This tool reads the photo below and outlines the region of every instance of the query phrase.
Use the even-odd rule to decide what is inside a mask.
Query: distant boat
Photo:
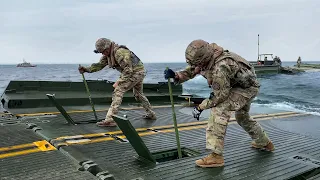
[[[18,65],[15,67],[35,67],[38,65],[33,65],[28,62],[26,62],[23,58],[23,63],[16,64]]]

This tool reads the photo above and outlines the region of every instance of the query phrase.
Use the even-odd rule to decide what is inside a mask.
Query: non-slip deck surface
[[[318,116],[309,116],[309,117],[302,121],[299,120],[301,120],[300,117],[296,117],[284,118],[277,120],[273,120],[269,122],[274,123],[274,126],[288,131],[297,133],[320,139],[320,117]]]
[[[86,180],[97,179],[96,177],[89,173],[85,171],[80,171],[76,168],[79,168],[73,164],[70,159],[69,159],[60,152],[58,151],[51,151],[43,153],[41,152],[39,153],[27,154],[27,155],[11,157],[3,159],[0,159],[0,180],[12,180],[41,179],[45,179],[49,180],[53,179],[58,180],[64,179],[77,180]]]
[[[310,156],[320,161],[318,153],[320,150],[320,141],[282,130],[274,127],[265,122],[261,122],[266,131],[276,146],[276,150],[272,153],[259,151],[250,147],[250,138],[238,125],[234,124],[229,125],[225,143],[225,168],[207,169],[196,167],[194,161],[206,155],[205,148],[205,132],[204,128],[187,131],[181,131],[180,136],[181,146],[195,150],[201,153],[201,156],[183,158],[183,160],[174,160],[160,163],[155,166],[148,166],[134,158],[135,152],[129,143],[119,143],[112,141],[82,145],[74,145],[83,153],[97,163],[100,167],[109,171],[118,179],[131,179],[140,177],[144,179],[240,179],[288,179],[311,170],[317,169],[320,165],[316,164],[309,164],[291,158],[297,155],[304,156]],[[175,148],[176,145],[174,133],[165,133],[157,135],[143,136],[142,138],[152,152],[160,150]],[[66,151],[69,148],[65,147]]]
[[[3,180],[37,179],[55,179],[59,180],[64,179],[72,179],[76,180],[83,179],[81,180],[98,179],[91,174],[87,172],[82,172],[78,171],[77,166],[69,159],[63,154],[57,150],[43,151],[39,150],[37,146],[32,143],[39,141],[44,139],[39,136],[31,130],[22,124],[16,124],[12,125],[0,126],[0,135],[1,139],[0,144],[0,179]],[[8,147],[12,147],[12,149],[4,149]],[[17,147],[17,145],[21,145],[21,147]],[[30,151],[36,151],[31,153]]]
[[[260,151],[250,147],[251,138],[239,125],[232,123],[228,126],[225,144],[225,168],[200,168],[195,166],[195,160],[202,158],[210,152],[205,149],[205,122],[197,124],[185,125],[179,130],[181,146],[198,152],[198,155],[158,163],[156,166],[138,160],[136,152],[120,132],[116,133],[117,139],[109,136],[89,137],[90,134],[103,133],[107,134],[120,128],[107,128],[97,127],[94,123],[73,125],[67,125],[60,115],[49,117],[27,118],[12,119],[19,123],[0,125],[0,137],[6,137],[0,144],[0,155],[8,152],[1,151],[1,148],[43,140],[50,140],[55,146],[59,145],[60,149],[26,154],[0,158],[0,167],[6,167],[0,170],[0,179],[29,179],[33,178],[44,179],[95,179],[96,177],[88,172],[78,171],[80,161],[84,159],[94,161],[102,171],[108,171],[116,179],[142,179],[146,180],[169,179],[288,179],[305,176],[312,172],[319,173],[320,161],[320,140],[316,136],[319,117],[310,115],[290,117],[283,117],[278,119],[258,121],[263,127],[275,145],[276,149],[273,153]],[[143,110],[120,111],[120,115],[126,114],[135,128],[148,127],[155,130],[143,130],[137,131],[151,152],[168,150],[176,148],[176,141],[173,127],[153,127],[155,126],[172,124],[172,112],[170,108],[155,109],[159,119],[155,121],[142,120]],[[189,114],[185,114],[180,111],[182,107],[177,107],[176,111],[178,123],[196,122]],[[79,113],[69,114],[78,122],[89,119],[94,117],[92,113]],[[84,138],[77,136],[68,140],[56,141],[62,136],[84,135]],[[34,129],[25,129],[29,127],[24,123],[34,123]],[[297,125],[288,126],[285,122],[294,121]],[[304,128],[300,127],[302,122],[306,122]],[[106,112],[101,112],[99,117],[103,117]],[[60,144],[64,142],[70,143],[66,146]],[[10,120],[4,119],[0,122],[6,122]],[[64,150],[69,156],[62,154]],[[35,128],[41,128],[35,132]],[[305,130],[310,131],[306,135]],[[206,120],[202,117],[201,121]]]

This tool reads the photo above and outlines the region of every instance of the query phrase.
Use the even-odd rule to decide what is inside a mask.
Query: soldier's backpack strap
[[[207,64],[207,69],[210,70],[212,70],[213,66],[217,63],[227,58],[231,58],[233,59],[228,50],[224,50],[222,54],[219,56],[214,61],[210,61],[208,65]]]
[[[129,50],[125,45],[120,45],[119,48],[123,48]]]
[[[133,64],[135,66],[139,64],[140,61],[143,65],[143,63],[142,62],[137,55],[136,55],[128,48],[124,45],[120,45],[119,48],[123,48],[129,50],[131,54],[132,65]]]
[[[227,50],[225,50],[223,54],[219,57],[218,58],[215,62],[216,63],[223,60],[223,59],[230,58],[238,62],[238,63],[242,63],[243,64],[250,70],[252,69],[252,65],[250,63],[240,56],[234,53]]]

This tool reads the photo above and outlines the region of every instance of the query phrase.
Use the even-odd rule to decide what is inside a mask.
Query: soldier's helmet
[[[96,49],[93,51],[96,53],[101,53],[105,50],[111,46],[111,40],[106,38],[100,38],[96,41],[95,46]]]
[[[185,55],[186,61],[189,65],[194,66],[200,65],[207,61],[209,57],[208,54],[210,54],[211,49],[208,42],[207,42],[203,40],[200,39],[192,41],[186,48]]]

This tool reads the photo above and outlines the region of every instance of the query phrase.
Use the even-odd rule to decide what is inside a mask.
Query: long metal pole
[[[258,61],[259,59],[259,33],[258,35]]]
[[[179,133],[177,125],[176,116],[174,108],[173,98],[172,93],[171,82],[170,78],[168,78],[168,82],[169,90],[170,98],[172,107],[173,119],[175,129],[176,141],[177,141],[178,155],[179,158],[182,158],[182,154],[180,146]],[[168,70],[168,66],[166,69]]]
[[[88,85],[86,81],[83,72],[82,74],[83,82],[84,82],[88,96],[89,96],[90,103],[95,117],[95,120],[98,121],[98,120],[94,106],[93,102],[92,101],[91,96]],[[80,63],[79,66],[80,67],[81,67]]]

